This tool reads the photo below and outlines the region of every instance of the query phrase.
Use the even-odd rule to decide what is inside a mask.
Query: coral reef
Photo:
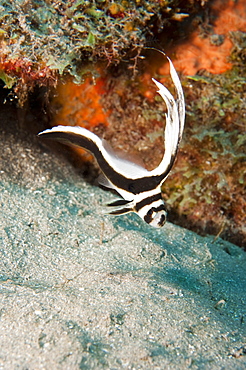
[[[215,74],[223,73],[232,68],[233,64],[228,60],[231,54],[233,47],[233,41],[231,37],[231,33],[237,31],[246,32],[246,4],[244,0],[235,1],[231,0],[226,1],[222,0],[217,0],[211,3],[211,7],[209,11],[209,17],[206,21],[201,23],[191,34],[186,41],[179,45],[177,45],[171,50],[169,54],[173,54],[175,68],[186,75],[194,75],[204,69],[209,72]],[[160,74],[167,74],[167,69],[165,65],[160,70]]]
[[[246,110],[244,85],[246,69],[242,67],[242,60],[240,68],[234,67],[231,71],[221,75],[215,75],[207,74],[199,78],[187,79],[186,95],[187,105],[187,116],[184,143],[181,147],[179,157],[172,174],[166,183],[164,190],[165,196],[172,209],[171,219],[200,232],[218,235],[239,245],[246,247],[246,234],[245,230],[246,218],[245,186],[246,178],[246,155],[245,146],[246,142],[245,127]]]
[[[119,62],[130,50],[138,54],[147,41],[152,38],[164,29],[168,29],[170,22],[178,22],[199,9],[207,2],[202,0],[195,3],[191,0],[184,5],[182,1],[157,1],[137,0],[133,2],[124,0],[120,1],[98,0],[91,1],[83,0],[72,0],[65,2],[55,0],[51,1],[25,0],[27,1],[14,0],[10,1],[2,1],[0,7],[0,62],[1,78],[10,86],[17,82],[22,85],[26,84],[30,87],[35,82],[40,85],[56,83],[57,76],[67,73],[75,78],[78,82],[82,82],[86,69],[86,64],[96,62],[100,59],[105,59],[108,63]]]
[[[185,138],[173,174],[167,181],[164,192],[171,206],[171,219],[197,231],[217,234],[239,245],[246,247],[246,208],[245,195],[246,153],[245,118],[246,114],[245,95],[246,22],[246,3],[242,0],[235,2],[230,0],[226,2],[218,0],[213,3],[207,23],[200,25],[198,30],[194,31],[186,42],[176,46],[170,53],[177,58],[174,62],[175,67],[185,75],[194,76],[185,79],[187,111]],[[167,74],[167,66],[163,65],[159,70],[159,74]]]

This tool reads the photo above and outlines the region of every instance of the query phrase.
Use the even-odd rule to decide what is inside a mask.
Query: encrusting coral
[[[207,21],[200,24],[191,34],[186,41],[174,47],[170,52],[177,56],[174,60],[175,68],[180,71],[185,75],[194,75],[204,69],[209,72],[215,74],[223,73],[231,69],[233,65],[229,59],[234,45],[231,35],[231,33],[237,31],[246,32],[246,4],[244,0],[235,1],[231,0],[226,1],[220,0],[216,0],[211,5],[209,12],[209,24],[207,19]],[[166,65],[160,69],[159,73],[164,75],[168,73]]]
[[[2,1],[0,5],[0,77],[11,87],[18,82],[19,88],[25,84],[30,88],[35,84],[42,85],[55,85],[58,77],[64,74],[69,74],[78,82],[82,82],[87,70],[87,65],[105,59],[108,63],[121,61],[129,50],[139,53],[148,38],[152,38],[164,29],[168,29],[170,22],[179,22],[191,13],[199,10],[206,1],[198,1],[194,5],[192,0],[188,1],[180,8],[182,1],[157,1],[137,0],[133,2],[127,1],[94,0],[46,1],[28,0],[24,1],[15,0],[11,1]]]
[[[81,126],[86,128],[92,130],[99,126],[107,127],[109,123],[110,110],[107,111],[103,105],[102,96],[107,94],[106,85],[106,78],[99,76],[96,78],[87,77],[83,84],[76,84],[72,81],[68,81],[65,83],[60,82],[57,86],[55,95],[54,95],[50,104],[50,108],[52,115],[52,126],[60,125],[61,121],[63,125],[72,126]],[[91,156],[83,150],[75,147],[73,150],[80,154],[83,154],[83,160],[91,159]],[[100,75],[104,74],[101,70]]]

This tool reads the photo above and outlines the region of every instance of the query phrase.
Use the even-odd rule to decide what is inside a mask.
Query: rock
[[[1,145],[0,192],[1,210],[0,217],[1,247],[0,270],[1,312],[0,339],[0,366],[4,369],[26,368],[31,369],[121,369],[202,369],[242,369],[246,367],[245,347],[246,253],[231,243],[211,237],[203,237],[168,222],[161,231],[148,227],[135,215],[116,217],[103,215],[103,204],[113,199],[114,195],[87,183],[62,156],[53,152],[33,135],[16,132],[13,122],[14,118],[6,112],[0,135]]]

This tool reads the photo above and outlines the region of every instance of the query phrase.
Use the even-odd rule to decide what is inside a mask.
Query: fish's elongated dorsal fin
[[[150,171],[141,166],[118,155],[112,149],[106,142],[90,131],[81,127],[59,126],[43,131],[38,135],[46,138],[55,139],[62,142],[84,148],[93,154],[105,178],[98,181],[104,186],[116,190],[123,199],[117,200],[110,205],[110,214],[118,215],[130,212],[135,212],[148,224],[154,227],[162,227],[166,220],[167,210],[161,195],[161,186],[167,177],[174,163],[184,127],[185,107],[184,97],[182,87],[178,76],[170,59],[167,56],[170,66],[170,71],[172,80],[176,90],[177,98],[175,99],[168,89],[159,82],[154,79],[152,79],[158,89],[158,92],[167,106],[166,123],[164,134],[165,146],[165,151],[162,159],[160,163],[154,170]]]
[[[162,176],[161,184],[164,182],[170,171],[174,163],[177,153],[178,148],[182,135],[184,126],[185,110],[185,105],[183,92],[181,84],[179,78],[175,69],[170,59],[166,56],[169,62],[171,75],[177,94],[177,99],[176,101],[169,91],[164,85],[152,78],[158,89],[157,91],[163,99],[167,107],[166,121],[165,134],[164,132],[165,151],[162,160],[155,170],[150,171],[150,173],[153,176]]]
[[[86,149],[92,153],[95,157],[101,169],[108,178],[108,168],[109,166],[115,171],[126,178],[133,179],[140,178],[144,176],[148,175],[148,171],[143,167],[130,161],[120,157],[115,153],[109,143],[105,140],[100,139],[99,137],[90,131],[84,128],[76,126],[75,127],[67,126],[56,126],[52,128],[45,130],[37,135],[50,139],[54,139],[66,144],[77,146]]]

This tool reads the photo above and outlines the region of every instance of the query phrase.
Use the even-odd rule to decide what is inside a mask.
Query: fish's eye
[[[152,208],[148,210],[147,214],[148,216],[152,216],[154,211],[154,209]]]
[[[158,222],[158,225],[161,227],[165,224],[166,220],[166,214],[164,213],[162,213]]]
[[[145,222],[149,224],[151,224],[151,223],[153,220],[153,208],[150,208],[147,212],[145,216],[144,217]]]

